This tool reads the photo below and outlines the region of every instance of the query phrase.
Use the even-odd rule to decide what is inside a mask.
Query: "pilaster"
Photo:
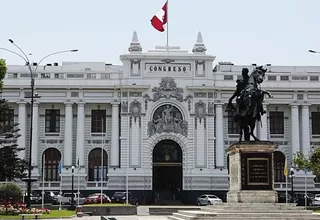
[[[111,166],[114,167],[119,167],[119,103],[115,102],[113,102],[112,104],[111,102],[112,108],[112,119],[111,144]]]
[[[18,147],[23,148],[25,148],[26,149],[18,152],[18,157],[22,159],[25,159],[27,147],[26,139],[27,135],[26,130],[27,132],[27,125],[26,121],[27,117],[26,110],[26,102],[18,102],[17,104],[19,105],[18,116],[18,120],[20,132],[21,136],[18,139]]]
[[[259,138],[261,141],[265,141],[269,140],[268,135],[268,124],[267,113],[266,113],[265,114],[261,116],[261,123],[258,123],[257,125],[259,129],[258,128],[259,132]],[[267,110],[265,111],[268,112],[267,107],[268,109],[268,104],[264,103],[263,106],[264,110]]]
[[[32,162],[31,163],[33,167],[38,167],[38,159],[39,157],[40,159],[38,150],[39,138],[39,104],[38,102],[34,102],[33,105],[33,117],[31,122],[33,127],[32,130],[32,159],[31,157]]]
[[[301,150],[305,156],[306,155],[309,153],[310,149],[310,127],[309,122],[310,124],[310,119],[309,104],[303,104],[302,107],[301,115],[301,119],[302,127],[301,125],[302,130],[301,135],[302,133],[301,140]]]
[[[297,104],[291,104],[291,138],[292,154],[294,154],[299,151],[300,151],[300,142],[299,125],[299,109]]]
[[[65,102],[65,124],[64,143],[64,150],[63,154],[64,158],[64,162],[63,165],[66,166],[71,166],[72,164],[72,155],[73,137],[73,133],[72,129],[73,125],[72,104],[74,103],[70,102]]]
[[[84,166],[84,162],[85,144],[85,103],[83,102],[78,102],[77,105],[77,130],[76,153],[77,157],[76,160],[77,162],[79,158],[79,164],[80,166]]]
[[[224,149],[223,130],[223,104],[221,103],[217,103],[215,104],[216,118],[216,129],[215,127],[216,135],[216,142],[215,146],[216,150],[215,152],[216,167],[220,167],[220,168],[224,167]]]

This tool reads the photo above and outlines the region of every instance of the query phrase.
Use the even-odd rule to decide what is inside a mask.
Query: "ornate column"
[[[38,102],[34,102],[33,107],[33,119],[30,120],[32,120],[31,123],[33,123],[32,136],[32,162],[32,166],[37,167],[38,165],[38,159],[41,158],[41,157],[38,151],[39,135],[39,129],[38,131],[39,125],[39,104]]]
[[[25,159],[26,151],[28,148],[28,147],[26,143],[27,132],[26,134],[27,129],[26,118],[27,120],[26,109],[26,102],[18,102],[17,104],[19,105],[18,116],[18,120],[20,132],[21,136],[18,138],[18,142],[17,143],[19,147],[24,148],[26,149],[18,152],[18,154],[19,158],[24,159]]]
[[[112,128],[111,135],[112,133],[111,142],[111,166],[114,167],[118,167],[119,165],[119,103],[111,103],[112,107]]]
[[[300,143],[299,128],[299,109],[297,104],[292,104],[291,107],[291,141],[292,151],[292,155],[299,151],[300,151],[300,146],[299,148]]]
[[[310,149],[310,120],[309,105],[307,104],[303,104],[305,105],[302,105],[301,119],[302,125],[301,130],[302,128],[301,144],[302,142],[301,151],[304,152],[302,153],[306,155],[309,153]]]
[[[64,150],[63,154],[64,158],[63,165],[68,167],[72,166],[72,156],[73,138],[73,133],[72,129],[73,125],[73,119],[72,102],[65,102],[65,124],[64,143]]]
[[[215,157],[216,163],[216,167],[224,167],[224,153],[225,155],[224,149],[223,130],[224,129],[223,124],[223,104],[221,103],[217,103],[215,104],[216,126],[215,130],[216,132],[216,147],[215,145],[216,153]]]
[[[80,102],[78,103],[77,104],[78,107],[77,112],[77,132],[76,151],[76,161],[77,161],[79,157],[79,164],[80,166],[84,166],[84,161],[85,135],[85,104],[84,102]]]
[[[267,117],[268,113],[267,113],[263,115],[262,114],[261,120],[261,124],[259,121],[257,124],[259,132],[259,139],[262,141],[267,141],[269,139],[268,136],[268,121]],[[263,107],[266,111],[267,112],[268,112],[267,108],[268,104],[265,104],[264,102]]]

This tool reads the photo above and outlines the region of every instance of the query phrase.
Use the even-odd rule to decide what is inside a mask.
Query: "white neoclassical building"
[[[235,89],[237,77],[241,75],[242,68],[246,67],[251,71],[256,64],[238,66],[228,62],[213,66],[214,56],[206,54],[206,48],[200,33],[191,52],[176,47],[155,49],[143,52],[136,31],[129,46],[129,53],[119,56],[123,64],[118,66],[101,62],[68,62],[48,64],[39,67],[35,76],[36,82],[36,92],[41,96],[34,105],[32,157],[32,175],[39,178],[33,185],[33,190],[71,190],[71,166],[81,166],[76,170],[75,187],[85,194],[100,190],[101,186],[110,196],[114,192],[128,190],[141,199],[149,203],[164,203],[173,200],[194,204],[198,196],[205,192],[211,192],[223,197],[228,190],[228,173],[225,149],[238,140],[238,129],[231,116],[224,111],[225,105]],[[264,106],[267,111],[256,131],[260,140],[269,140],[278,144],[278,150],[275,155],[275,188],[279,191],[285,191],[285,180],[283,169],[286,155],[290,164],[294,153],[300,151],[307,153],[320,143],[320,84],[319,79],[320,67],[288,66],[273,66],[268,63],[266,78],[261,87],[272,92],[273,98],[266,99]],[[4,82],[5,88],[3,97],[8,99],[14,111],[14,120],[20,123],[21,133],[19,140],[19,146],[29,147],[30,109],[26,96],[30,95],[30,74],[26,66],[18,65],[10,65]],[[303,173],[297,172],[294,181],[294,190],[304,190]],[[318,191],[317,185],[309,173],[308,178],[308,191]],[[58,161],[62,162],[61,179],[58,172]],[[28,149],[19,156],[28,158]]]

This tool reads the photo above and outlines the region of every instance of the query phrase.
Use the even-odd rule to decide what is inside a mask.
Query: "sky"
[[[320,54],[307,53],[309,49],[320,50],[320,0],[173,0],[169,0],[168,6],[169,40],[169,46],[179,46],[184,50],[192,50],[197,37],[197,33],[201,31],[208,54],[216,56],[215,63],[228,61],[238,65],[245,65],[255,63],[259,65],[269,64],[276,65],[304,66],[309,65],[315,66],[320,65]],[[46,55],[53,52],[69,49],[79,49],[78,53],[69,53],[61,54],[48,58],[45,63],[68,61],[104,62],[115,64],[121,64],[119,56],[128,52],[128,47],[132,38],[133,31],[136,30],[144,52],[166,44],[166,33],[157,32],[150,24],[151,17],[161,9],[166,0],[4,0],[0,1],[1,13],[0,47],[16,50],[8,41],[9,37],[28,54],[33,62],[37,62]],[[8,64],[24,64],[23,60],[19,57],[0,50],[0,57],[5,58]]]

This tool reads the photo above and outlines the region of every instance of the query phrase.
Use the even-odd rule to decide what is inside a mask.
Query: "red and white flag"
[[[165,31],[164,26],[167,22],[167,2],[166,2],[160,11],[152,17],[151,22],[152,26],[157,30],[161,32]]]

